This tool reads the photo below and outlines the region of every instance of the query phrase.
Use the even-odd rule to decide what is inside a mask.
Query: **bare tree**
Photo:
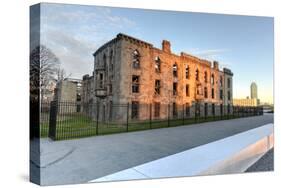
[[[68,76],[66,72],[63,68],[59,67],[56,72],[56,83],[57,83],[65,79],[70,77],[71,75],[72,74],[68,74]]]
[[[38,46],[31,52],[30,57],[30,85],[31,97],[33,96],[31,95],[38,96],[39,96],[36,92],[40,91],[40,98],[42,100],[48,88],[48,86],[52,80],[56,80],[56,75],[59,68],[60,62],[58,58],[56,56],[52,51],[43,45],[39,45],[41,46]]]

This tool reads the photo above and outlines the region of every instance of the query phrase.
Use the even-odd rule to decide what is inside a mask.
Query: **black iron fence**
[[[195,104],[191,105],[163,104],[158,103],[150,104],[140,104],[136,102],[125,104],[115,104],[109,103],[105,104],[101,103],[93,103],[61,102],[53,101],[50,103],[41,104],[40,127],[40,133],[41,137],[49,137],[54,140],[59,140],[79,138],[91,136],[133,131],[160,128],[191,124],[212,121],[222,120],[259,115],[263,114],[262,107],[250,107],[228,106],[209,104]]]

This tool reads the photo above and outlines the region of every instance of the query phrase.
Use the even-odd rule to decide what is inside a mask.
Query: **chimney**
[[[219,62],[218,61],[214,61],[213,64],[213,68],[215,69],[219,69]]]
[[[83,76],[82,79],[85,80],[89,78],[89,75],[87,74]]]
[[[162,43],[162,49],[164,52],[171,53],[171,49],[170,48],[171,46],[169,41],[165,40],[163,40]]]

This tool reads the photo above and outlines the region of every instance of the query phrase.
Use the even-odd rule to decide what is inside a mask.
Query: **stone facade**
[[[162,49],[155,48],[152,44],[123,34],[118,34],[115,38],[102,46],[93,54],[95,58],[94,78],[93,81],[95,84],[93,102],[101,104],[102,108],[100,117],[106,118],[122,119],[128,110],[129,117],[133,119],[164,118],[171,117],[178,118],[186,114],[193,117],[196,113],[201,116],[217,115],[231,113],[232,109],[232,78],[233,74],[229,69],[219,70],[219,63],[207,61],[183,52],[179,55],[172,53],[170,42],[164,39],[162,43]],[[129,104],[129,109],[120,107],[112,108],[112,104]],[[85,99],[90,96],[82,95]],[[148,116],[152,113],[152,117]],[[228,108],[223,107],[228,105]]]
[[[90,103],[94,101],[95,96],[94,91],[95,89],[94,74],[92,76],[86,75],[83,76],[82,83],[83,86],[82,91],[81,102],[84,103]]]
[[[89,74],[83,76],[82,83],[82,87],[81,104],[82,111],[87,113],[94,117],[95,110],[94,103],[96,103],[96,99],[94,91],[95,91],[94,72],[92,76],[87,75]]]
[[[58,101],[59,107],[58,112],[61,113],[71,113],[80,111],[80,104],[78,104],[81,100],[81,95],[82,89],[81,80],[77,79],[73,79],[67,78],[69,79],[65,79],[57,83],[55,91],[55,95],[54,100]]]

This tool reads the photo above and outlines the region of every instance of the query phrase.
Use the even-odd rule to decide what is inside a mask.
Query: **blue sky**
[[[220,66],[230,68],[234,74],[234,98],[244,98],[250,95],[250,85],[253,80],[258,84],[258,94],[261,101],[272,102],[273,98],[273,69],[274,59],[273,18],[266,17],[240,16],[212,14],[196,13],[172,11],[163,11],[102,7],[73,5],[53,4],[43,4],[41,11],[41,43],[50,48],[60,58],[63,68],[73,77],[80,78],[85,74],[91,74],[94,66],[94,60],[92,53],[101,45],[114,37],[121,32],[146,41],[160,48],[162,40],[167,38],[171,43],[173,53],[178,54],[183,51],[208,60],[216,60],[220,62]]]

